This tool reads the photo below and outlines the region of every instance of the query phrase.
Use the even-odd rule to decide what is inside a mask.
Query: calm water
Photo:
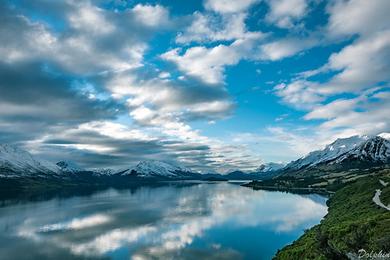
[[[86,259],[90,258],[121,259],[271,259],[278,249],[298,238],[305,229],[317,224],[327,211],[324,198],[317,195],[297,195],[278,192],[256,191],[230,183],[213,184],[203,183],[189,186],[177,185],[168,185],[160,187],[141,187],[135,190],[119,190],[111,189],[88,196],[84,196],[10,205],[0,208],[0,259]]]

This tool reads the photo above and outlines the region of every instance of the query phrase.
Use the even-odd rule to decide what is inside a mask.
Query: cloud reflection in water
[[[125,250],[132,259],[166,258],[192,256],[235,258],[246,254],[233,246],[225,245],[223,241],[213,240],[213,232],[219,228],[232,230],[254,229],[252,236],[261,236],[258,228],[274,233],[280,236],[298,234],[304,229],[316,224],[327,212],[327,205],[310,197],[277,192],[256,191],[227,183],[213,184],[204,184],[182,187],[172,185],[152,188],[143,187],[134,192],[113,190],[107,193],[99,193],[94,196],[69,199],[54,203],[50,201],[36,203],[19,207],[0,208],[0,227],[7,225],[7,215],[19,214],[19,219],[13,224],[14,230],[12,234],[31,243],[32,250],[39,250],[39,245],[44,245],[68,251],[72,256],[89,257],[114,256],[117,252]]]

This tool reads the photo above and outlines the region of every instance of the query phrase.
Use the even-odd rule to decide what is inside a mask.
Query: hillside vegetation
[[[378,180],[382,180],[390,183],[390,174],[388,170],[379,174],[372,175],[354,181],[339,190],[329,199],[328,204],[329,208],[327,216],[322,220],[320,224],[308,230],[297,240],[292,244],[284,248],[277,253],[274,259],[348,259],[347,255],[357,255],[359,250],[363,249],[367,252],[390,252],[390,211],[380,207],[375,204],[372,199],[377,189],[381,189],[382,193],[380,197],[381,201],[386,205],[390,204],[390,184],[385,187]]]

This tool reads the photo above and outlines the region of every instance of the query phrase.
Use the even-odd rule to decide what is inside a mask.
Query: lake
[[[54,198],[44,201],[28,201],[4,204],[0,209],[0,259],[178,259],[271,259],[277,250],[297,239],[307,229],[318,223],[327,212],[326,198],[319,195],[301,195],[279,192],[255,190],[222,181],[221,183],[174,183],[158,186],[142,186],[136,189],[126,190],[109,189],[97,192],[87,196],[76,196],[64,198]]]

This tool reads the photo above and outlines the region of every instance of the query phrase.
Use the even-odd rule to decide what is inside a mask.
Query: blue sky
[[[386,0],[365,1],[361,0],[243,0],[139,1],[111,0],[82,1],[8,0],[0,4],[1,19],[0,72],[2,80],[0,84],[0,142],[19,145],[36,154],[50,160],[72,160],[85,167],[124,167],[142,160],[161,160],[181,164],[203,172],[215,171],[224,172],[237,169],[250,170],[265,162],[288,162],[324,145],[337,138],[360,134],[374,135],[390,131],[390,94],[389,90],[390,70],[390,21],[386,11],[390,9],[390,2]]]

